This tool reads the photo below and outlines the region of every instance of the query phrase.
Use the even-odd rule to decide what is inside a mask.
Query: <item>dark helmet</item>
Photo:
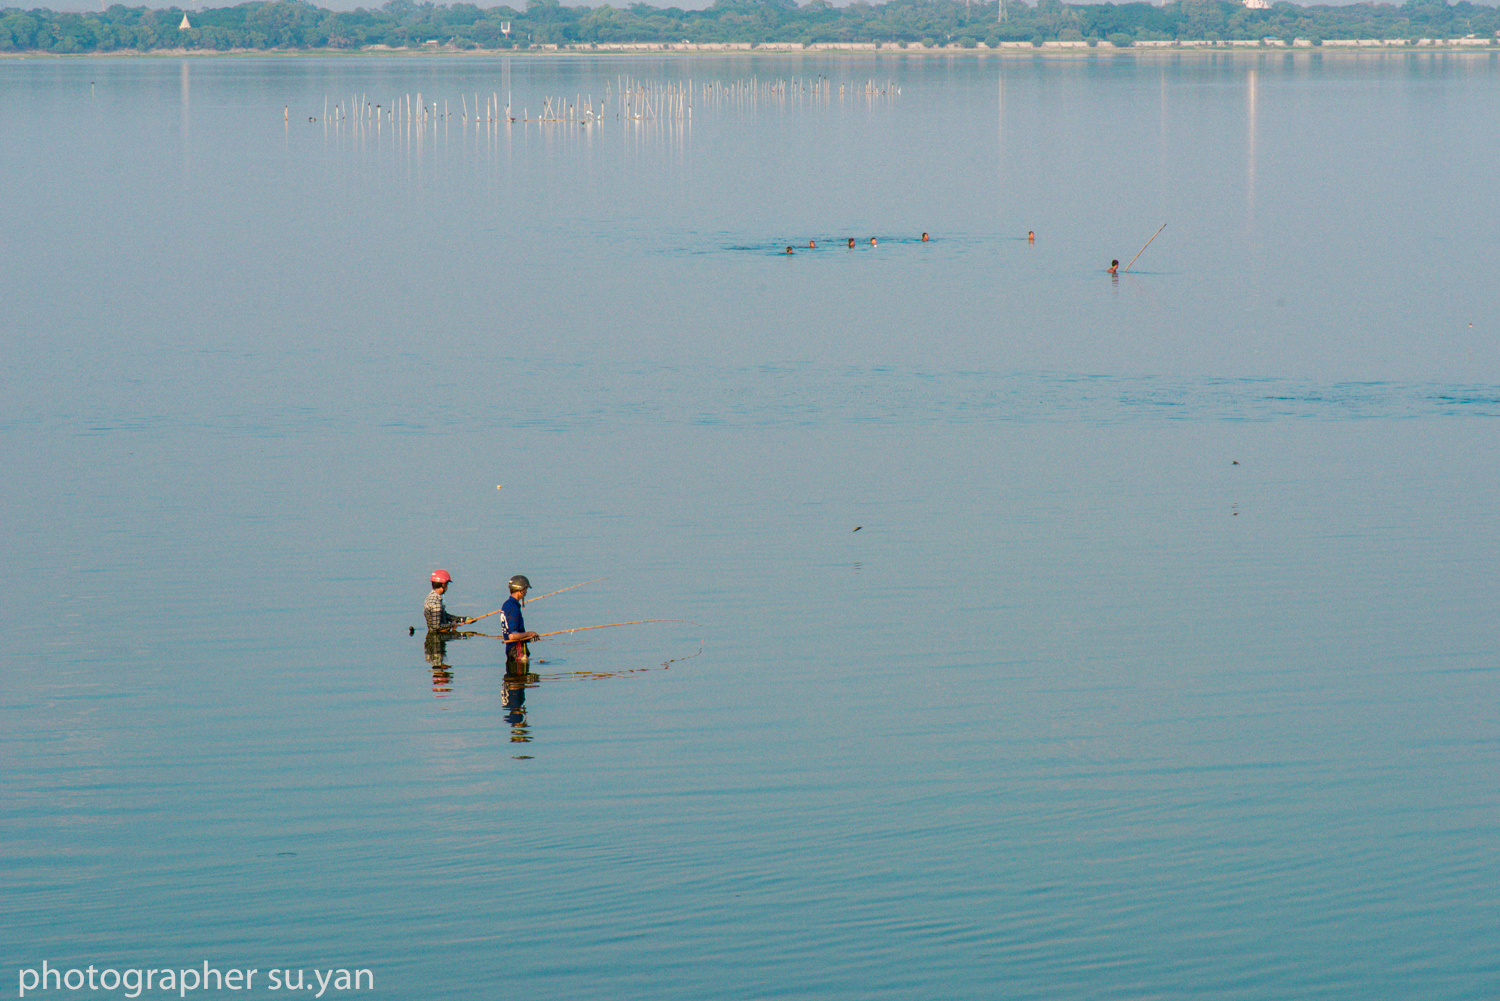
[[[530,589],[531,585],[529,579],[523,575],[516,575],[509,579],[509,587],[511,590],[522,589]]]

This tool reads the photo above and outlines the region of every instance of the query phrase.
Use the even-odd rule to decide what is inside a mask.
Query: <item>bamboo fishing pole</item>
[[[597,583],[609,578],[600,578],[594,580],[581,583],[530,599],[525,604],[529,604],[537,600],[564,592],[586,584]],[[498,609],[496,610],[468,620],[472,623],[501,611],[504,609]]]
[[[1161,231],[1165,229],[1166,223],[1164,223],[1153,236],[1130,261],[1123,271],[1128,272],[1133,264],[1150,244],[1159,235]]]
[[[666,622],[681,622],[696,625],[702,625],[691,620],[669,619],[654,619],[652,620],[638,620],[627,622],[580,627],[555,631],[538,635],[537,639],[595,629],[642,624]]]
[[[601,582],[609,578],[600,578],[577,584],[542,595],[535,598],[527,599],[526,604],[529,605],[535,601],[567,591],[586,584]]]

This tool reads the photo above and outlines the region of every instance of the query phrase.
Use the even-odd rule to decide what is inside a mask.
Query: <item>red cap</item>
[[[446,570],[439,569],[432,573],[431,578],[431,583],[451,583],[452,578]]]

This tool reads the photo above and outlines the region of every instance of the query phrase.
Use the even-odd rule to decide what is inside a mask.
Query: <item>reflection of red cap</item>
[[[431,578],[431,583],[451,583],[452,579],[449,573],[445,570],[440,569],[432,573]]]

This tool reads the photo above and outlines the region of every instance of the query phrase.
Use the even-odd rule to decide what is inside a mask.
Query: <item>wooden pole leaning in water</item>
[[[1131,259],[1130,263],[1126,265],[1124,271],[1128,272],[1135,261],[1154,240],[1166,226],[1166,223],[1163,223],[1161,227],[1156,232],[1151,239],[1147,241],[1146,245],[1144,245],[1138,253]]]

